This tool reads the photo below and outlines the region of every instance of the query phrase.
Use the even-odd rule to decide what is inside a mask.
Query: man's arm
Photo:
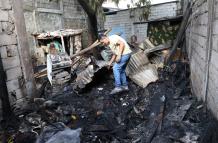
[[[110,61],[109,60],[109,65],[110,67],[115,60],[116,58],[116,55],[113,54],[113,55]]]
[[[119,48],[119,50],[118,54],[116,58],[116,62],[119,62],[120,60],[125,47],[125,45],[122,41],[118,40],[117,44]]]

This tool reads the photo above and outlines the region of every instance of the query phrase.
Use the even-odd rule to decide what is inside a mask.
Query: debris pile
[[[80,143],[80,135],[81,129],[72,130],[64,125],[63,123],[56,123],[44,128],[44,129],[39,137],[36,142],[37,143]]]
[[[144,42],[138,47],[132,45],[134,48],[135,53],[133,54],[132,55],[126,69],[126,72],[130,79],[132,80],[138,85],[143,88],[145,88],[149,83],[154,82],[158,80],[158,71],[157,73],[158,68],[163,68],[164,66],[163,67],[166,57],[167,59],[167,53],[169,53],[169,49],[171,45],[171,41],[168,41],[167,43],[157,46],[155,46],[146,38]]]
[[[88,58],[84,57],[83,57],[77,62],[78,63],[74,65],[72,69],[73,73],[77,74],[76,75],[76,79],[72,82],[73,88],[73,89],[78,90],[84,88],[85,88],[85,86],[91,82],[93,78],[95,73],[99,71],[101,69],[107,66],[108,64],[108,62],[101,60],[97,60],[93,57]]]
[[[80,140],[80,142],[99,143],[103,142],[114,143],[161,143],[170,143],[177,142],[190,143],[199,142],[204,139],[200,137],[209,128],[206,128],[213,119],[209,118],[203,109],[201,102],[198,102],[191,94],[189,78],[189,71],[188,64],[180,61],[174,63],[166,68],[158,70],[159,79],[154,83],[149,84],[146,88],[141,88],[130,81],[130,91],[121,93],[119,95],[111,96],[108,94],[113,87],[113,80],[110,76],[110,71],[98,72],[98,79],[90,83],[78,94],[74,92],[70,85],[64,87],[64,91],[54,96],[44,96],[37,98],[21,113],[17,114],[20,118],[21,123],[18,130],[11,133],[10,139],[14,140],[18,140],[23,143],[25,139],[32,138],[32,142],[46,138],[47,143],[55,138],[62,139],[61,136],[66,136],[74,134],[72,141]]]
[[[80,51],[82,47],[81,40],[82,29],[67,29],[63,30],[60,30],[51,32],[39,33],[31,34],[33,35],[35,40],[34,44],[35,48],[34,46],[35,53],[33,57],[34,61],[33,61],[35,76],[38,85],[43,85],[43,83],[38,82],[38,79],[42,78],[46,76],[48,77],[49,81],[52,85],[62,85],[68,82],[71,78],[71,66],[72,62],[70,56],[74,55]]]
[[[157,70],[154,65],[150,64],[150,63],[147,57],[144,52],[145,51],[140,51],[134,54],[133,54],[127,66],[126,72],[127,74],[130,78],[132,80],[140,86],[144,88],[150,83],[153,82],[155,82],[158,78]]]
[[[58,70],[56,71],[55,71],[51,73],[52,79],[52,85],[57,85],[55,84],[60,85],[62,85],[67,82],[69,81],[71,76],[69,75],[71,74],[66,71],[62,70]]]
[[[48,78],[51,84],[54,85],[62,85],[70,80],[71,78],[70,70],[72,62],[69,56],[65,53],[60,53],[62,54],[58,54],[52,55],[54,54],[48,54],[47,57],[47,70]]]

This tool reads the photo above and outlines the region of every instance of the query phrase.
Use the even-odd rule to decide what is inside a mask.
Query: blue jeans
[[[119,62],[114,64],[113,66],[113,70],[115,81],[115,86],[118,87],[123,86],[127,86],[128,84],[125,71],[126,67],[127,64],[129,60],[131,55],[129,54],[125,54],[127,55],[122,55],[120,60]]]

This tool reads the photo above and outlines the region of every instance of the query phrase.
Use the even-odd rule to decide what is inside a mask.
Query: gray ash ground
[[[204,107],[201,107],[202,103],[197,101],[197,99],[191,94],[191,90],[189,78],[189,64],[178,62],[170,66],[172,67],[159,70],[159,75],[160,79],[156,82],[150,84],[147,88],[143,89],[139,87],[131,81],[129,85],[130,91],[118,94],[119,95],[108,95],[113,88],[113,78],[112,73],[105,70],[103,70],[95,76],[93,82],[84,89],[78,93],[71,90],[70,86],[63,88],[60,94],[54,96],[44,95],[44,97],[56,102],[52,106],[40,108],[36,105],[31,104],[34,110],[30,110],[26,113],[24,115],[23,119],[34,111],[34,115],[39,115],[40,121],[45,123],[46,125],[50,125],[56,122],[62,122],[69,127],[73,129],[82,128],[81,139],[81,143],[144,143],[148,142],[157,143],[217,143],[217,132],[213,132],[210,130],[217,130],[217,123],[210,114],[205,112]],[[28,132],[27,132],[22,134],[17,133],[14,137],[14,143],[25,143],[25,139],[29,143],[33,142],[37,138]],[[27,123],[23,124],[21,120],[23,127],[22,129],[29,127],[37,126],[38,124]],[[42,130],[41,128],[33,129],[40,134]],[[163,98],[165,98],[165,102],[163,102]]]

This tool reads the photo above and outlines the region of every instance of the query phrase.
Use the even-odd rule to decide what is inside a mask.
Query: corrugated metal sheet
[[[88,66],[86,69],[78,74],[77,73],[77,77],[74,84],[74,89],[79,89],[77,88],[81,89],[86,87],[85,86],[91,82],[94,76],[94,74],[104,67],[105,67],[109,64],[106,64],[109,62],[103,61],[95,61],[95,62],[89,65]]]
[[[149,83],[154,82],[157,80],[158,80],[158,76],[157,71],[155,67],[156,66],[150,65],[148,66],[144,66],[136,73],[130,76],[131,79],[138,85],[144,88],[149,84]]]
[[[152,64],[156,64],[154,65],[158,68],[163,68],[164,66],[164,59],[165,57],[163,55],[159,56],[153,55],[155,56],[150,57],[149,59]]]
[[[126,70],[127,75],[130,75],[136,73],[139,69],[145,65],[149,64],[149,61],[147,57],[144,53],[144,51],[140,51],[132,55],[128,64]]]
[[[157,69],[154,65],[150,64],[150,63],[144,51],[140,51],[132,55],[130,60],[127,66],[126,71],[128,77],[132,80],[138,85],[144,88],[150,83],[155,81],[158,80],[158,76]]]

